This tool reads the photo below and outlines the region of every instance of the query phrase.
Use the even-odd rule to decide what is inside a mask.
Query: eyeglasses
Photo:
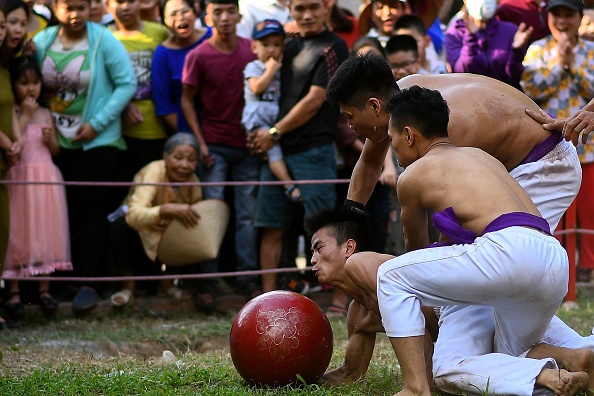
[[[173,19],[181,17],[186,17],[190,15],[193,11],[192,9],[188,8],[183,8],[185,9],[174,10],[167,15],[168,18],[172,18]]]
[[[410,60],[402,63],[397,64],[395,63],[390,64],[391,69],[396,70],[402,69],[407,70],[413,66],[417,63],[417,60]]]

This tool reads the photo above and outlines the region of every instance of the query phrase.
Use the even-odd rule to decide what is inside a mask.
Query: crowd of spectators
[[[192,228],[201,218],[190,206],[203,199],[225,200],[232,209],[232,219],[218,257],[186,268],[184,272],[244,271],[294,266],[297,253],[310,254],[307,241],[303,252],[296,252],[304,217],[328,206],[341,205],[347,194],[346,184],[297,184],[293,181],[349,178],[365,142],[347,125],[338,108],[325,101],[326,85],[343,60],[360,52],[375,51],[386,57],[396,80],[411,74],[472,73],[490,76],[522,90],[553,117],[568,117],[594,98],[594,47],[589,19],[580,0],[550,0],[538,4],[529,0],[471,0],[457,1],[401,0],[364,0],[356,11],[337,0],[167,0],[155,1],[127,0],[0,0],[0,179],[34,181],[111,182],[115,181],[182,182],[216,182],[201,188],[156,187],[138,188],[0,184],[0,268],[6,277],[45,275],[57,272],[90,278],[118,274],[157,274],[167,270],[156,254],[160,234],[175,219]],[[20,317],[25,303],[38,301],[48,313],[56,309],[59,299],[73,298],[73,308],[83,313],[111,294],[113,306],[126,305],[136,292],[162,292],[175,298],[190,292],[199,307],[209,311],[216,307],[217,294],[232,285],[249,299],[260,293],[281,288],[307,293],[316,286],[314,278],[270,273],[189,283],[138,286],[133,282],[124,283],[119,291],[111,285],[93,281],[61,288],[56,299],[48,282],[40,283],[36,297],[27,296],[16,281],[6,281],[3,300],[6,316]],[[394,254],[404,253],[395,185],[400,169],[391,151],[366,210],[374,222],[374,250]],[[577,147],[583,167],[583,185],[576,201],[580,228],[594,229],[594,216],[588,206],[594,186],[594,145],[591,140]],[[594,236],[583,235],[580,244],[580,266],[583,279],[594,279]],[[346,316],[347,296],[335,290],[328,315]],[[285,184],[222,186],[220,182],[265,182],[280,180]],[[37,174],[35,169],[54,165],[55,172]]]

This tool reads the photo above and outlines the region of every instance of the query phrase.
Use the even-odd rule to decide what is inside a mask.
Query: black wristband
[[[356,212],[360,212],[365,213],[365,206],[362,204],[358,202],[349,199],[345,199],[344,203],[344,207],[350,210],[352,210]]]

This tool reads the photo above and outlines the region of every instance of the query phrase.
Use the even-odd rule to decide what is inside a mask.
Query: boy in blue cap
[[[243,112],[242,123],[248,134],[256,130],[272,128],[277,120],[279,109],[280,85],[280,72],[284,47],[285,32],[283,26],[278,20],[266,19],[255,25],[252,34],[252,50],[257,57],[257,59],[247,64],[243,74],[245,83],[244,90],[245,106]],[[273,174],[278,179],[286,182],[285,186],[287,197],[294,202],[300,202],[300,192],[297,186],[291,183],[292,179],[285,164],[278,139],[267,153],[270,168]]]

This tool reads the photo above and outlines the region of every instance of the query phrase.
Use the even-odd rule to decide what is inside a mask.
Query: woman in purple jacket
[[[450,25],[445,34],[446,57],[451,71],[457,73],[472,73],[488,76],[499,80],[518,88],[523,69],[522,65],[532,27],[528,27],[523,23],[517,26],[512,23],[499,21],[494,17],[497,6],[497,0],[464,0],[465,7],[461,12],[461,17]]]

